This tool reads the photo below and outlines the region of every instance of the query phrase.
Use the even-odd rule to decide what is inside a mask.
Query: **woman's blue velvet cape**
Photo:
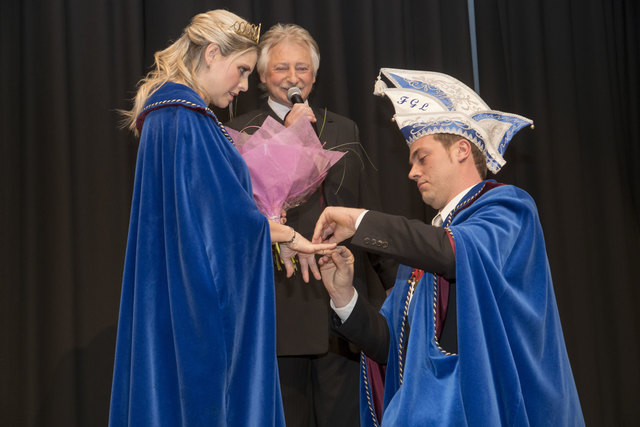
[[[142,129],[138,154],[121,298],[109,426],[249,426],[284,425],[276,362],[274,288],[269,224],[254,204],[248,169],[216,118],[196,92],[183,85],[168,82],[151,95],[138,121]]]

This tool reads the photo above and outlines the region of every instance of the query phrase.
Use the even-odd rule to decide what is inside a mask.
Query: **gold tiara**
[[[249,23],[245,21],[237,21],[230,27],[234,32],[239,35],[247,38],[253,41],[257,44],[259,41],[260,34],[261,24],[255,25]]]

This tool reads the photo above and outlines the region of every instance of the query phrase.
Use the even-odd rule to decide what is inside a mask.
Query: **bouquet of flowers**
[[[322,145],[309,121],[302,119],[296,121],[293,125],[286,127],[269,116],[258,130],[251,135],[227,129],[235,144],[248,166],[252,183],[254,199],[260,211],[273,220],[280,221],[281,212],[300,204],[318,188],[326,176],[327,172],[345,153],[337,151],[325,150]]]

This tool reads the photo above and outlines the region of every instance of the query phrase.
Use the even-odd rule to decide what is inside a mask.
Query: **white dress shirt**
[[[290,107],[283,105],[277,102],[270,97],[269,97],[267,102],[270,107],[283,122],[284,122],[286,116],[289,112],[291,109]],[[308,105],[308,101],[304,101],[306,102],[304,103]]]

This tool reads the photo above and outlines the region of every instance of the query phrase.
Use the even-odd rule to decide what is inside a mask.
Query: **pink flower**
[[[227,129],[237,148],[247,164],[250,172],[254,197],[259,210],[272,220],[279,220],[281,212],[304,202],[320,185],[326,176],[327,171],[345,154],[344,152],[325,150],[310,123],[304,119],[297,120],[292,126],[286,127],[269,116],[258,130],[251,135]]]

